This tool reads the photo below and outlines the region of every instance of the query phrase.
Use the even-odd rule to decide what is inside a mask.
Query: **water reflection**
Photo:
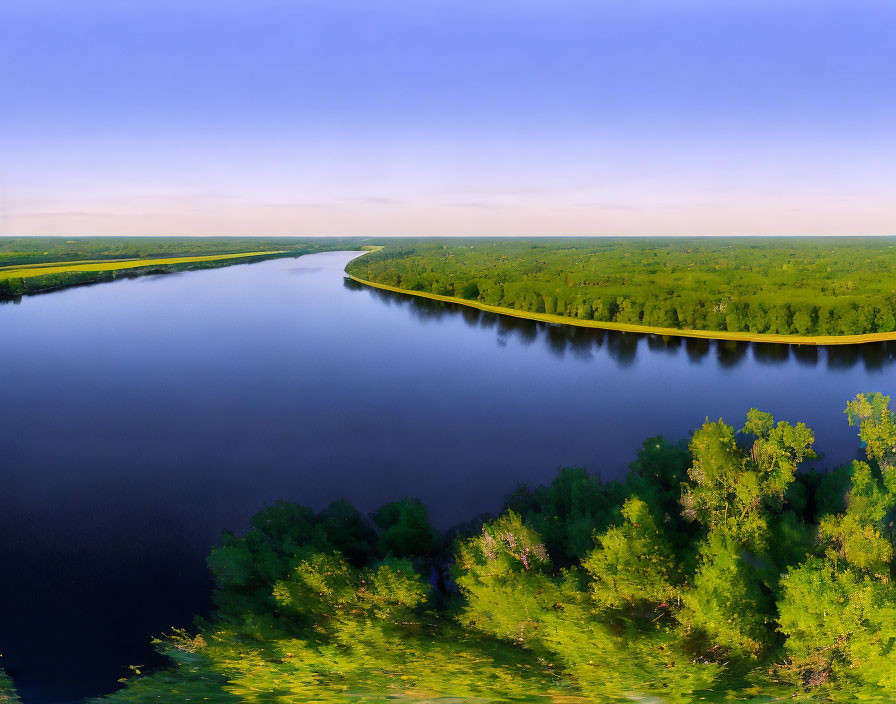
[[[783,365],[790,359],[790,345],[775,343],[752,343],[753,358],[762,363],[769,365]]]
[[[801,345],[793,347],[793,355],[798,364],[805,366],[813,367],[818,364],[819,356],[819,347],[810,345]]]
[[[593,359],[597,350],[603,350],[621,368],[632,367],[643,347],[655,354],[672,357],[679,356],[683,349],[689,363],[698,365],[714,360],[719,367],[731,369],[741,365],[750,358],[764,366],[782,366],[793,360],[801,367],[815,367],[821,364],[832,371],[847,371],[861,363],[867,371],[879,372],[891,366],[896,359],[896,341],[836,346],[794,345],[686,338],[611,331],[553,324],[485,312],[462,305],[417,297],[369,287],[347,278],[344,285],[347,290],[364,292],[386,305],[405,308],[417,321],[430,322],[457,317],[471,327],[495,330],[498,345],[504,347],[512,338],[525,345],[541,341],[549,352],[560,359],[569,354],[579,359]]]
[[[723,368],[733,368],[738,366],[747,355],[750,348],[750,343],[745,342],[725,340],[715,342],[716,352],[716,356],[719,366]],[[711,342],[707,340],[698,341],[707,345],[707,351],[711,345]]]

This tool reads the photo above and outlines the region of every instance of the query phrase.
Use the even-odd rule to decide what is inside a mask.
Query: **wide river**
[[[560,466],[580,465],[609,479],[622,477],[642,440],[656,434],[679,439],[710,417],[739,425],[752,405],[783,419],[805,421],[816,430],[824,467],[856,457],[858,443],[842,412],[848,399],[862,390],[894,391],[896,347],[883,345],[823,349],[671,340],[543,325],[378,291],[344,280],[343,267],[356,253],[338,252],[71,289],[0,306],[0,659],[28,702],[66,702],[112,690],[129,665],[152,664],[150,637],[207,611],[210,585],[204,558],[224,528],[242,532],[253,512],[281,498],[319,508],[342,496],[366,511],[403,496],[422,498],[436,523],[443,527],[501,507],[502,497],[519,482],[546,483]]]

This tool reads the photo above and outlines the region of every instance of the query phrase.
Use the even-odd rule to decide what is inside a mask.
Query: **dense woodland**
[[[36,264],[195,256],[287,250],[284,254],[273,254],[241,259],[184,263],[108,271],[75,271],[50,273],[45,275],[0,279],[0,298],[12,298],[26,294],[69,286],[143,275],[226,266],[278,256],[295,256],[317,252],[359,248],[361,240],[274,238],[238,238],[104,237],[69,239],[42,237],[21,238],[0,238],[0,267],[16,267]]]
[[[551,313],[572,318],[683,329],[803,335],[838,335],[896,331],[896,239],[892,238],[620,238],[456,239],[452,238],[391,242],[382,250],[349,263],[348,272],[360,278],[412,290],[447,295],[528,312]]]
[[[892,702],[896,693],[896,597],[893,518],[896,505],[896,421],[887,396],[862,393],[847,405],[845,421],[857,427],[866,458],[824,473],[800,466],[813,457],[813,430],[751,409],[742,428],[708,421],[684,443],[650,437],[643,445],[624,482],[603,482],[580,468],[563,469],[548,487],[519,487],[507,497],[504,512],[440,534],[429,524],[426,507],[411,499],[388,504],[367,517],[342,500],[317,513],[296,504],[276,503],[255,516],[244,536],[227,533],[208,559],[216,581],[215,612],[192,631],[175,631],[157,639],[156,646],[172,660],[171,668],[152,673],[134,672],[106,702],[380,702],[446,696],[498,702],[616,702],[773,701]]]

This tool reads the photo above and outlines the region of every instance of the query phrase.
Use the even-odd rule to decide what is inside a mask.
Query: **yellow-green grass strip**
[[[278,254],[284,253],[289,250],[278,250],[276,251],[252,252],[229,254],[163,258],[141,259],[78,263],[67,263],[56,266],[38,264],[0,270],[0,280],[12,278],[28,278],[64,272],[93,272],[128,269],[133,268],[204,262]]]
[[[23,269],[40,268],[67,265],[78,265],[98,263],[105,263],[135,261],[135,257],[129,258],[101,259],[84,260],[62,261],[38,263],[18,264],[11,264],[0,266],[0,271],[12,269]]]
[[[462,305],[497,314],[555,324],[567,325],[588,328],[664,336],[749,342],[778,343],[797,345],[845,345],[896,340],[896,332],[871,333],[854,335],[822,336],[809,336],[702,330],[692,330],[580,319],[552,314],[523,311],[505,307],[495,306],[457,297],[410,290],[385,284],[368,281],[349,274],[352,280],[371,287],[403,294]]]

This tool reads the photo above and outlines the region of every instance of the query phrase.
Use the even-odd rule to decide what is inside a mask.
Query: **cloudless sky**
[[[4,0],[0,5],[0,234],[355,235],[896,234],[896,3],[891,0],[680,0],[244,0]]]

